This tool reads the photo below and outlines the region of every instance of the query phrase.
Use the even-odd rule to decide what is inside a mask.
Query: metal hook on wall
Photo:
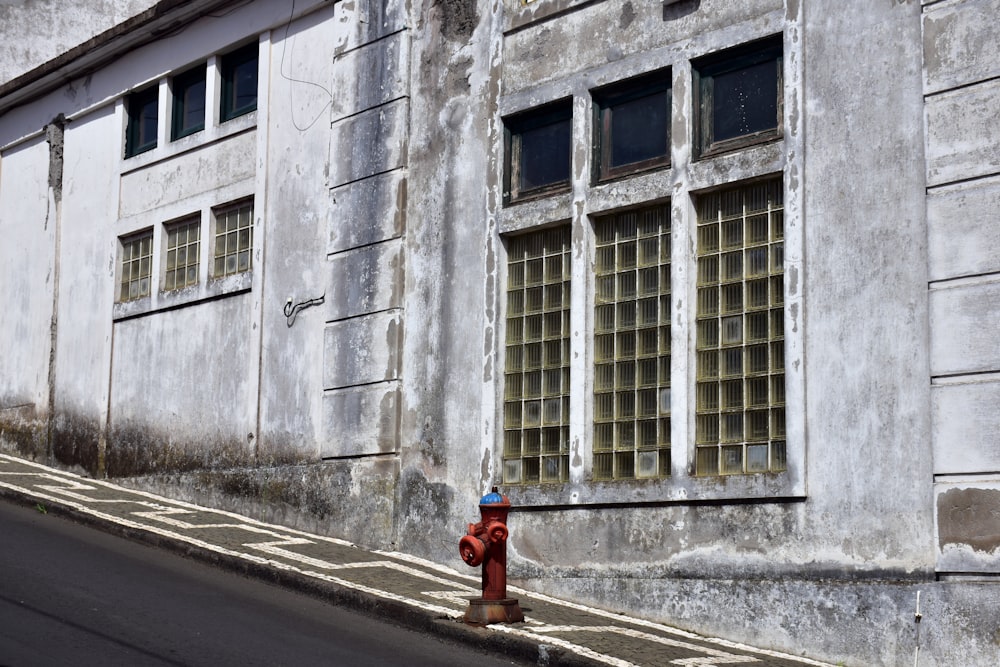
[[[299,312],[304,309],[313,306],[319,305],[325,303],[325,293],[319,297],[311,299],[293,304],[293,300],[290,296],[284,305],[283,312],[286,317],[287,326],[291,329]]]

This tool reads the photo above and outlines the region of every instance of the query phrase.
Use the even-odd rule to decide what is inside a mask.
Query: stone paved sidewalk
[[[236,514],[201,507],[83,477],[5,455],[0,455],[0,496],[72,516],[75,520],[313,594],[328,600],[407,625],[547,665],[643,665],[793,667],[823,663],[685,632],[660,624],[567,602],[509,586],[508,592],[519,599],[525,615],[525,623],[474,629],[460,622],[469,598],[480,595],[478,571],[468,575],[403,553],[364,550],[348,542],[256,521]]]

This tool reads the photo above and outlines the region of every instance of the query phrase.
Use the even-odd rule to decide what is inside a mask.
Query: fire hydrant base
[[[469,606],[464,617],[464,622],[471,625],[482,626],[498,623],[512,623],[524,621],[524,616],[517,599],[509,598],[498,600],[488,600],[479,598],[469,600]]]

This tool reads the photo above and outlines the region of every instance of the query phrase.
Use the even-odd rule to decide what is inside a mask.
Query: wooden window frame
[[[694,105],[697,121],[695,125],[696,135],[694,145],[698,158],[705,158],[780,139],[783,134],[783,55],[782,36],[779,34],[703,57],[693,61]],[[714,140],[713,116],[714,80],[716,76],[746,68],[766,62],[773,62],[776,68],[776,117],[774,126],[752,133],[719,141]]]
[[[646,171],[670,166],[671,123],[672,103],[671,97],[672,85],[670,69],[666,68],[607,86],[592,92],[595,134],[594,145],[594,170],[593,179],[595,183],[614,179]],[[614,167],[611,162],[613,144],[612,127],[613,115],[616,107],[625,103],[651,96],[665,92],[666,104],[667,139],[663,154],[644,160]]]
[[[503,199],[505,204],[533,199],[561,192],[569,191],[572,177],[572,127],[573,107],[571,97],[550,103],[515,115],[504,119],[505,158]],[[521,189],[520,185],[522,168],[521,136],[526,131],[563,122],[569,122],[570,167],[564,179],[533,188]]]

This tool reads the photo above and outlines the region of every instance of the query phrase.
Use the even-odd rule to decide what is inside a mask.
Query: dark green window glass
[[[173,97],[171,139],[174,140],[204,129],[206,90],[206,71],[204,65],[175,77],[172,86]]]
[[[154,87],[128,96],[126,105],[128,117],[126,133],[125,157],[130,157],[155,148],[157,144],[158,106],[158,89]]]
[[[257,108],[258,45],[254,43],[222,57],[221,62],[222,90],[220,110],[220,120],[225,121],[250,112]]]

